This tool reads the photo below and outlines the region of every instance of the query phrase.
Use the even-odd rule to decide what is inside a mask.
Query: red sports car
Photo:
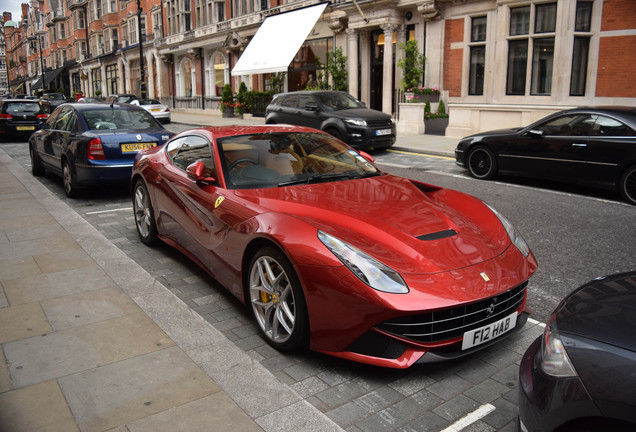
[[[177,135],[163,146],[144,150],[137,155],[132,177],[132,195],[137,228],[142,241],[150,245],[159,238],[194,260],[251,309],[267,342],[283,352],[305,348],[373,365],[405,368],[417,362],[437,361],[466,355],[496,342],[502,336],[522,327],[527,319],[526,286],[538,265],[523,238],[506,218],[476,198],[458,192],[384,173],[375,166],[371,157],[318,130],[296,126],[275,125],[269,126],[213,127],[188,130]]]

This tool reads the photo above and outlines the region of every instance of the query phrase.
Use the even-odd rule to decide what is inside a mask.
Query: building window
[[[225,21],[225,4],[220,2],[218,2],[216,3],[217,15],[217,22],[220,22]]]
[[[506,95],[526,95],[527,73],[530,68],[530,94],[547,96],[551,95],[556,25],[556,3],[550,3],[514,8],[510,9],[510,25],[508,43],[508,67],[506,89]],[[531,15],[531,7],[534,7],[534,16]],[[528,61],[532,62],[528,69]],[[532,53],[532,58],[527,54]],[[530,22],[534,18],[534,23]]]
[[[221,91],[224,85],[225,62],[225,58],[220,54],[217,53],[214,58],[213,67],[214,81],[215,91],[214,96],[221,96]]]
[[[114,94],[119,93],[118,88],[118,82],[117,65],[106,65],[106,83],[108,94]]]
[[[484,87],[485,59],[486,45],[485,46],[487,23],[487,17],[473,17],[471,23],[471,34],[470,57],[469,80],[469,95],[483,95]]]
[[[133,16],[129,21],[128,30],[129,28],[128,41],[130,45],[138,43],[137,32],[138,25],[137,16]]]
[[[577,1],[575,20],[575,31],[573,51],[570,88],[570,96],[585,96],[585,92],[587,81],[587,70],[588,66],[591,24],[592,8],[592,1]]]
[[[101,93],[102,82],[101,84],[101,70],[100,68],[96,68],[91,70],[91,77],[93,94],[96,95],[98,89]]]

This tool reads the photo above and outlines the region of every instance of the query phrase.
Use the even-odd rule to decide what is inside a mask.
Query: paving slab
[[[81,430],[85,432],[104,431],[193,401],[219,391],[221,389],[177,347],[170,347],[164,349],[72,375],[59,378],[60,387]],[[179,430],[189,430],[186,423]]]
[[[18,340],[3,345],[15,387],[22,387],[52,379],[88,370],[103,365],[112,363],[162,349],[173,345],[172,341],[142,312],[84,326],[51,333],[45,335]]]
[[[14,341],[18,341],[25,338],[38,337],[44,334],[50,333],[52,329],[39,303],[30,303],[21,305],[8,307],[0,309],[0,345]]]
[[[0,430],[10,432],[8,431],[67,432],[79,431],[72,414],[56,381],[52,380],[35,385],[3,393],[0,393]]]

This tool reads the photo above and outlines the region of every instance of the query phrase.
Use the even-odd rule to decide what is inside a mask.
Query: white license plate
[[[376,136],[390,135],[391,133],[391,129],[385,129],[381,130],[376,130]]]
[[[515,327],[516,323],[517,312],[514,313],[502,319],[488,325],[472,330],[465,332],[463,337],[462,350],[465,350],[484,343],[494,339],[511,330]]]

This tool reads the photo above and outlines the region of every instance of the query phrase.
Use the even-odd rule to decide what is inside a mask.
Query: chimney
[[[27,3],[22,3],[21,6],[22,13],[21,20],[27,20],[28,18],[29,4]]]

